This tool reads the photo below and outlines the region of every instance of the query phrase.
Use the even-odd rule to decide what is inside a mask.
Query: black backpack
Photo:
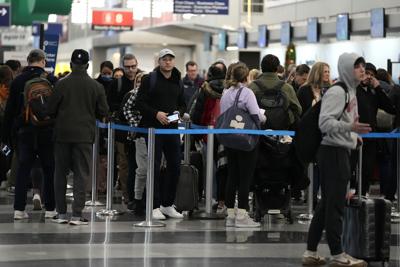
[[[310,108],[303,116],[298,123],[293,141],[296,155],[301,163],[305,166],[314,161],[319,147],[322,140],[323,135],[319,127],[319,117],[321,109],[321,101],[318,101],[315,105]],[[338,86],[342,88],[346,94],[346,98],[345,105],[343,109],[342,113],[338,120],[340,120],[349,103],[350,99],[347,87],[345,83],[341,82],[336,82],[333,86]]]
[[[282,90],[282,86],[286,83],[282,81],[278,81],[277,85],[272,88],[268,88],[263,85],[261,81],[255,79],[254,83],[262,90],[256,93],[256,96],[259,107],[265,110],[265,114],[267,118],[265,125],[261,128],[266,129],[281,130],[285,130],[289,129],[290,125],[289,112],[289,102],[286,95]]]

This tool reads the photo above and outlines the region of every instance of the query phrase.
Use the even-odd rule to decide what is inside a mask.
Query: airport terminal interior
[[[310,70],[315,63],[324,62],[330,71],[329,84],[339,78],[338,59],[344,53],[354,53],[363,58],[366,72],[374,70],[376,76],[382,68],[390,79],[385,84],[400,92],[400,0],[217,0],[213,1],[153,0],[0,0],[0,63],[20,61],[22,68],[31,63],[33,49],[42,49],[45,54],[44,68],[50,80],[67,79],[74,64],[88,64],[87,72],[90,77],[108,84],[122,80],[112,76],[118,67],[123,74],[138,70],[149,73],[166,57],[172,59],[183,77],[189,73],[189,67],[196,66],[196,77],[210,79],[214,74],[208,67],[223,63],[227,66],[240,61],[261,75],[260,66],[265,55],[275,55],[282,68],[280,79],[299,87],[289,76],[298,74],[298,67],[305,66]],[[10,151],[1,135],[0,177],[0,267],[123,267],[127,266],[166,267],[228,266],[281,267],[303,266],[308,234],[316,203],[320,203],[322,192],[313,190],[313,184],[298,190],[291,190],[291,184],[260,200],[255,192],[269,193],[274,189],[261,190],[251,183],[247,209],[239,206],[240,186],[236,203],[235,217],[244,209],[249,227],[234,225],[226,226],[229,211],[219,197],[225,186],[218,179],[219,149],[198,138],[188,151],[184,149],[184,136],[180,135],[183,165],[188,164],[183,154],[188,153],[199,155],[201,162],[196,165],[197,184],[194,209],[182,212],[183,218],[154,219],[155,214],[149,206],[153,202],[145,198],[152,193],[154,175],[171,175],[169,167],[154,172],[154,158],[150,157],[153,144],[143,138],[147,179],[142,202],[127,196],[136,192],[137,184],[122,179],[135,179],[135,168],[129,164],[138,160],[138,142],[136,142],[136,156],[128,152],[123,142],[133,142],[118,139],[118,134],[126,131],[118,129],[111,130],[111,123],[106,123],[97,135],[90,156],[91,174],[85,178],[86,186],[85,204],[80,218],[72,214],[74,197],[74,181],[72,172],[68,174],[66,194],[68,223],[54,211],[45,211],[45,178],[38,187],[37,172],[24,179],[28,189],[25,214],[15,208],[18,173],[20,158],[14,152],[19,150],[11,145]],[[391,116],[380,109],[375,111],[374,123],[380,123],[376,113],[384,113],[390,121],[388,127],[375,127],[372,131],[387,134],[379,139],[366,139],[378,144],[371,153],[375,156],[371,164],[370,186],[366,194],[369,199],[385,201],[389,217],[373,217],[386,226],[387,235],[371,235],[376,224],[351,226],[355,229],[369,229],[363,232],[366,237],[344,231],[343,237],[358,239],[356,247],[364,247],[366,241],[376,246],[377,258],[364,258],[371,267],[385,266],[400,267],[400,170],[399,165],[400,133],[400,111]],[[357,266],[353,265],[328,265],[335,264],[324,233],[318,248],[319,255],[327,258],[326,266]],[[260,201],[272,201],[278,195],[286,199],[275,202],[283,205],[266,208],[260,214]],[[7,109],[0,86],[0,119],[4,134],[3,116]],[[302,169],[312,181],[319,178],[317,167]],[[378,241],[387,246],[386,257],[379,257]],[[0,70],[0,83],[3,87],[3,72]],[[35,164],[33,170],[40,170],[40,164]],[[261,223],[255,228],[253,219]],[[291,176],[301,176],[299,171]],[[121,155],[127,157],[123,163]]]

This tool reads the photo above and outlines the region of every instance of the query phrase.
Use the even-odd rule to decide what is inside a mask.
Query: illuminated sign
[[[95,30],[133,30],[133,14],[132,10],[128,9],[92,9],[92,29]]]

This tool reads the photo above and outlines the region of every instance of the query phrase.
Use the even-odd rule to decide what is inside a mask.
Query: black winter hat
[[[375,66],[376,65],[371,64],[373,63],[367,62],[365,68],[366,72],[368,70],[373,72],[375,76],[377,74],[377,70]]]
[[[210,82],[210,80],[225,79],[225,73],[220,68],[213,65],[209,67],[207,75],[207,78]]]
[[[71,62],[77,65],[84,65],[88,63],[89,59],[89,55],[87,51],[82,49],[75,49],[72,54],[71,58]]]

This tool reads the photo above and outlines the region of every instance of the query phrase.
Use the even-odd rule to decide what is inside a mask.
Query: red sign
[[[92,9],[92,29],[95,30],[133,30],[133,14],[132,10],[128,9]]]

